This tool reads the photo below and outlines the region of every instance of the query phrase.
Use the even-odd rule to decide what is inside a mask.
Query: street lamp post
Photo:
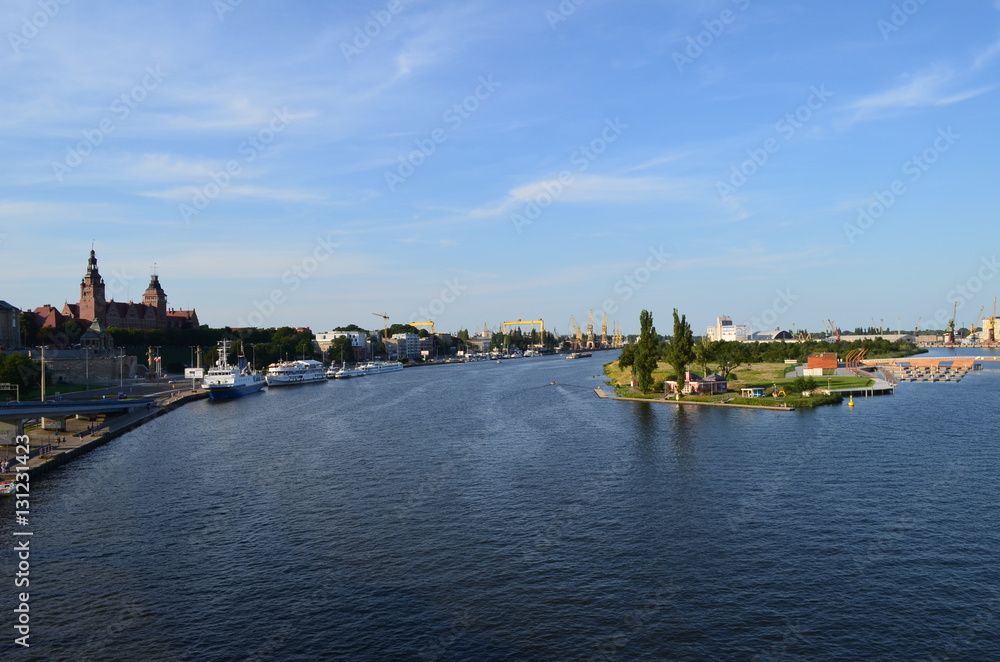
[[[85,358],[85,364],[86,386],[86,390],[89,391],[89,348],[84,346]]]

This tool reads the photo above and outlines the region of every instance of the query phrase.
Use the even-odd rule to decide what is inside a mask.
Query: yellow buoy
[[[849,397],[849,401],[848,406],[850,407],[854,407],[855,405],[854,401],[853,400],[853,395],[850,395]]]

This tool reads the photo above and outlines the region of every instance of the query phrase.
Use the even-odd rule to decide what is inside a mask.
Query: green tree
[[[673,336],[666,349],[666,359],[672,367],[677,377],[679,391],[683,389],[685,382],[685,375],[687,368],[695,359],[693,336],[690,325],[686,321],[686,316],[679,316],[676,307],[673,311]]]
[[[619,367],[625,369],[631,369],[632,376],[635,377],[635,344],[629,344],[622,347],[618,361]]]
[[[736,369],[749,362],[749,347],[743,343],[732,341],[719,341],[715,356],[715,360],[718,366],[717,370],[726,380]]]
[[[331,343],[327,355],[332,363],[349,362],[354,362],[355,358],[353,346],[349,337],[337,337]]]
[[[653,316],[649,311],[643,310],[640,314],[640,335],[634,351],[634,364],[633,369],[636,375],[639,389],[643,393],[649,393],[654,387],[653,372],[657,366],[659,355],[659,340],[653,322]]]
[[[696,364],[701,368],[703,377],[709,373],[709,364],[716,360],[716,354],[720,343],[714,342],[707,336],[702,336],[694,348],[695,360]]]

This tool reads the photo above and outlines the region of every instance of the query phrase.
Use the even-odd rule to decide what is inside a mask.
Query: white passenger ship
[[[269,365],[265,383],[270,387],[322,382],[326,381],[326,374],[323,364],[318,361],[309,359],[274,363]]]
[[[219,342],[219,357],[216,363],[203,377],[202,386],[212,400],[230,399],[259,391],[265,386],[265,379],[251,367],[247,365],[245,357],[239,355],[239,365],[235,366],[229,365],[227,360],[228,350],[228,340],[224,339]]]
[[[403,363],[397,362],[374,361],[361,365],[360,368],[366,375],[378,374],[382,373],[399,371],[404,369]]]

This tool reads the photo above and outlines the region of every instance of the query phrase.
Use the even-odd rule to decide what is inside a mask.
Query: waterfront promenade
[[[110,416],[100,414],[84,419],[66,418],[64,431],[43,430],[39,426],[25,431],[30,441],[30,453],[28,463],[28,473],[34,478],[47,472],[135,428],[152,419],[162,415],[189,401],[208,397],[201,389],[191,390],[189,382],[175,384],[167,383],[139,383],[129,387],[130,394],[155,399],[150,407],[142,407],[128,413]],[[121,387],[113,387],[66,395],[64,399],[81,400],[86,398],[107,397],[116,397]],[[0,459],[7,459],[10,464],[6,473],[0,473],[0,480],[14,480],[15,449],[12,445],[0,448]]]

